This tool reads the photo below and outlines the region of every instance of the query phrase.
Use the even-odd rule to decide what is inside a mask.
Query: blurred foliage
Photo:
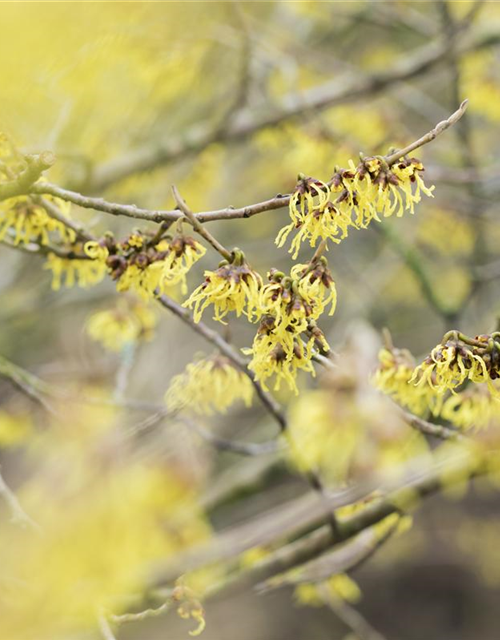
[[[141,207],[174,210],[171,185],[175,183],[192,211],[236,208],[287,193],[296,194],[290,209],[267,210],[246,220],[218,220],[205,226],[226,248],[236,245],[245,252],[236,266],[221,260],[201,237],[174,222],[167,238],[157,236],[159,224],[69,204],[56,196],[44,195],[63,215],[63,223],[24,194],[0,203],[0,639],[176,638],[201,630],[207,617],[206,638],[344,638],[351,605],[359,603],[379,630],[402,640],[496,640],[495,609],[474,609],[469,623],[460,617],[434,617],[434,603],[455,607],[455,587],[463,598],[456,609],[498,597],[500,565],[494,537],[498,529],[499,372],[485,338],[479,345],[466,336],[494,337],[499,324],[500,4],[478,1],[0,3],[0,184],[16,175],[26,155],[52,151],[57,159],[43,179],[86,195]],[[328,604],[343,624],[317,610],[290,612],[290,599],[242,597],[233,587],[241,574],[267,578],[268,564],[312,533],[320,538],[317,520],[279,519],[283,505],[320,488],[317,507],[330,492],[360,490],[337,510],[341,532],[384,501],[380,486],[396,487],[410,477],[409,487],[391,497],[394,513],[368,524],[376,542],[368,568],[335,560],[328,578],[294,583],[296,601],[313,606]],[[403,147],[446,119],[466,97],[470,104],[464,117],[438,139],[415,153],[421,161],[394,166],[397,184],[378,191],[384,164],[372,158]],[[311,221],[287,251],[312,208],[328,213],[327,200],[338,196],[332,177],[344,166],[350,199],[343,220]],[[156,288],[182,304],[189,297],[206,324],[205,336],[155,304]],[[270,386],[272,399],[261,405],[259,391],[227,355],[213,352],[215,331]],[[437,466],[444,497],[422,506],[414,481]],[[287,287],[283,283],[296,279],[303,305],[293,309],[293,326],[311,332],[304,343],[290,330]],[[411,428],[401,406],[432,426],[445,426],[455,441],[439,439]],[[123,262],[143,247],[153,262],[123,276]],[[284,370],[272,336],[278,332],[294,371]],[[274,402],[281,405],[289,426],[278,438]],[[310,260],[324,234],[333,240],[324,256]],[[435,186],[420,203],[413,182]],[[442,579],[446,589],[434,602],[424,599]],[[74,253],[45,255],[51,242]],[[488,475],[467,494],[472,475]],[[411,521],[403,515],[418,504],[422,511]],[[107,276],[112,255],[117,288]],[[78,236],[79,224],[98,240]],[[371,560],[380,540],[392,538]]]

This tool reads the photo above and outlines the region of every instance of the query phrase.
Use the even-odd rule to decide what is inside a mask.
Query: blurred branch
[[[48,169],[54,164],[56,159],[53,153],[47,151],[40,154],[27,155],[23,157],[26,166],[22,172],[14,178],[0,184],[0,201],[27,193],[30,188],[41,176],[44,171]]]
[[[101,634],[103,640],[117,640],[112,630],[107,617],[102,613],[97,616],[98,627]]]
[[[466,438],[460,433],[448,427],[441,425],[431,423],[423,419],[403,410],[402,414],[405,421],[412,427],[423,434],[432,436],[444,440],[466,441]]]
[[[9,488],[0,471],[0,495],[8,506],[11,512],[11,522],[20,525],[24,527],[28,527],[39,532],[41,531],[40,526],[25,512],[13,491]]]
[[[360,612],[345,601],[340,598],[333,597],[326,585],[319,585],[317,588],[324,601],[338,617],[345,624],[355,633],[356,640],[386,640],[383,636],[367,622]]]
[[[374,227],[375,230],[386,238],[394,250],[402,259],[406,265],[412,272],[419,284],[423,295],[431,308],[442,318],[446,325],[452,324],[456,314],[455,310],[445,306],[435,292],[432,282],[423,264],[420,256],[415,247],[405,244],[402,239],[392,226],[382,223]]]
[[[423,460],[421,469],[407,473],[403,481],[393,482],[384,489],[378,490],[372,501],[349,517],[339,520],[339,537],[334,537],[328,521],[330,509],[353,503],[372,492],[374,487],[355,487],[328,497],[328,505],[311,502],[311,496],[304,496],[282,507],[222,534],[211,546],[196,553],[176,559],[175,565],[164,571],[161,579],[166,583],[184,571],[197,569],[205,565],[230,559],[255,546],[270,545],[273,541],[296,537],[295,541],[272,552],[254,565],[229,576],[222,584],[214,585],[214,593],[239,583],[260,583],[275,575],[317,557],[335,545],[349,540],[394,513],[401,513],[401,509],[412,510],[418,506],[420,500],[442,490],[445,477],[448,486],[489,473],[488,453],[478,457],[476,450],[460,449],[458,454],[447,460],[428,465]]]
[[[353,540],[341,545],[339,549],[335,549],[293,569],[287,573],[279,574],[260,584],[256,585],[256,589],[262,593],[286,586],[307,583],[320,583],[339,573],[345,573],[353,570],[368,560],[395,532],[399,524],[397,520],[381,534],[374,526],[366,529],[356,536]]]
[[[285,448],[283,444],[274,439],[267,442],[259,443],[250,443],[226,439],[212,433],[190,418],[183,416],[177,416],[178,420],[183,423],[198,434],[202,438],[216,449],[220,451],[225,451],[246,456],[256,456],[279,452]]]
[[[378,94],[393,84],[414,78],[424,73],[446,58],[448,54],[448,43],[437,41],[423,46],[400,60],[389,71],[371,76],[348,81],[344,78],[330,82],[306,91],[298,100],[295,93],[284,96],[281,110],[270,115],[256,116],[253,110],[248,109],[240,113],[238,118],[227,126],[225,130],[213,130],[202,124],[196,125],[179,138],[165,140],[151,144],[97,167],[94,171],[89,184],[84,185],[89,191],[100,191],[133,174],[151,170],[159,166],[191,156],[201,151],[214,142],[223,142],[230,143],[243,141],[258,131],[267,127],[279,125],[287,120],[302,116],[312,110],[321,110],[340,104]],[[463,51],[469,51],[492,45],[498,41],[498,35],[490,35],[478,34],[461,45]]]
[[[54,410],[44,397],[44,395],[51,395],[51,387],[32,374],[11,362],[0,354],[0,376],[8,379],[23,392],[31,398],[35,400],[51,413],[55,412]]]

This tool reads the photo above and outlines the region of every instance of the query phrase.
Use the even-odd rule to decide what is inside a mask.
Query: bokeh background
[[[0,126],[24,152],[54,151],[58,163],[46,174],[50,181],[81,192],[154,209],[173,209],[170,187],[175,183],[194,212],[248,204],[293,190],[298,171],[324,180],[358,154],[382,154],[411,142],[445,119],[468,97],[468,112],[456,126],[415,154],[424,161],[426,183],[435,185],[435,199],[425,199],[412,214],[355,233],[327,254],[340,297],[336,314],[322,323],[333,350],[341,353],[347,341],[356,339],[366,354],[365,374],[368,378],[382,327],[389,327],[395,344],[424,356],[452,327],[473,335],[495,329],[499,315],[500,235],[498,197],[500,190],[500,3],[475,1],[330,2],[0,3]],[[354,575],[364,594],[359,608],[382,635],[399,640],[495,640],[498,636],[497,604],[500,593],[500,502],[495,492],[481,485],[461,499],[434,497],[419,510],[413,531],[391,543]],[[62,391],[79,390],[80,397],[111,393],[126,370],[126,399],[150,405],[120,411],[119,422],[124,429],[139,424],[160,405],[171,378],[200,352],[211,353],[201,338],[163,311],[153,340],[137,348],[133,358],[107,353],[84,330],[89,315],[112,305],[118,294],[110,280],[88,290],[75,288],[53,291],[42,259],[0,245],[0,354]],[[187,426],[158,422],[134,439],[133,454],[143,460],[158,456],[212,505],[207,516],[215,529],[233,525],[309,489],[284,463],[218,452]],[[213,599],[207,607],[206,640],[319,640],[345,637],[348,631],[329,610],[294,606],[291,591],[285,589],[264,597],[249,591]],[[292,263],[289,254],[273,245],[277,231],[288,221],[285,208],[242,220],[211,222],[210,229],[226,246],[241,246],[254,267],[264,274],[272,266],[286,271]],[[274,437],[276,428],[258,406],[203,421],[204,425],[220,435],[257,441]],[[173,615],[122,629],[119,637],[146,640],[185,638],[187,622]],[[8,380],[0,380],[0,410],[4,423],[10,414],[26,414],[43,430],[43,409]],[[2,471],[12,487],[21,487],[32,469],[22,446],[13,445],[0,429]],[[98,235],[109,229],[122,238],[134,228],[134,221],[72,207],[73,215]],[[249,346],[254,328],[232,321],[225,332],[237,346]],[[191,289],[218,260],[209,250],[188,276]],[[246,472],[245,486],[225,494],[227,478]],[[84,409],[75,404],[66,424],[69,434]],[[315,381],[304,377],[300,385],[313,388]],[[286,404],[291,398],[284,390],[277,397]]]

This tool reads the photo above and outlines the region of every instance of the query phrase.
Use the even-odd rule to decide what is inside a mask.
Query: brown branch
[[[394,164],[397,160],[406,155],[436,139],[439,135],[458,122],[465,112],[468,105],[468,101],[466,98],[460,105],[458,109],[448,118],[438,123],[433,129],[417,140],[403,148],[385,157],[385,159],[389,165]]]
[[[432,436],[444,440],[466,441],[468,439],[460,433],[446,426],[431,423],[423,419],[403,410],[402,414],[405,421],[412,427],[423,434]]]
[[[167,296],[162,295],[158,297],[159,303],[178,317],[206,340],[212,344],[222,353],[232,361],[244,374],[248,376],[259,398],[272,417],[278,422],[281,430],[286,429],[286,420],[279,406],[273,398],[263,390],[261,386],[255,379],[254,375],[248,368],[246,362],[242,356],[215,331],[211,329],[202,322],[196,323],[188,310],[184,308]]]
[[[276,453],[285,448],[280,442],[275,439],[262,443],[244,442],[226,439],[214,434],[200,425],[190,418],[179,415],[177,419],[199,435],[205,441],[219,451],[229,452],[245,456],[258,456],[267,454]]]
[[[176,186],[172,184],[172,192],[176,203],[181,212],[183,213],[192,226],[195,231],[201,236],[217,251],[229,262],[232,260],[232,254],[222,245],[218,241],[202,224],[193,213],[187,205],[183,198],[181,196]]]
[[[74,221],[63,215],[57,206],[43,197],[38,197],[34,196],[33,200],[42,206],[52,218],[60,222],[75,233],[77,237],[78,237],[84,241],[96,241],[96,237],[92,235],[89,231],[85,229],[81,223]]]

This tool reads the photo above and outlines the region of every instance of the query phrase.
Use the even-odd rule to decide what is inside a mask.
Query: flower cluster
[[[409,383],[415,368],[415,363],[412,355],[407,349],[397,349],[391,346],[382,348],[379,353],[379,365],[373,377],[373,383],[380,391],[389,396],[399,404],[406,407],[413,413],[419,415],[424,415],[433,405],[435,397],[434,391],[429,386],[416,386]]]
[[[165,396],[166,404],[171,411],[188,409],[201,415],[209,415],[215,412],[225,412],[235,401],[242,400],[247,407],[251,405],[253,394],[253,386],[251,380],[226,357],[218,354],[207,358],[201,359],[196,362],[188,364],[184,372],[176,376],[172,380]]]
[[[58,291],[63,284],[68,288],[72,287],[76,284],[84,289],[95,285],[102,281],[106,274],[106,265],[100,261],[82,258],[65,257],[61,257],[51,252],[48,256],[43,268],[52,272],[52,289]]]
[[[244,314],[251,320],[259,308],[259,298],[262,281],[261,276],[250,267],[246,261],[243,253],[237,249],[233,249],[231,263],[225,260],[220,263],[219,268],[214,271],[205,271],[205,280],[190,296],[183,306],[193,309],[194,322],[199,322],[205,309],[211,304],[214,308],[214,319],[223,323],[225,317],[230,311],[234,311],[238,317]]]
[[[315,322],[330,305],[330,314],[334,313],[336,302],[336,293],[335,284],[328,267],[326,259],[322,256],[315,258],[308,264],[298,264],[293,267],[289,276],[274,269],[269,272],[269,282],[261,288],[259,309],[262,315],[260,325],[251,348],[244,351],[253,356],[249,366],[264,387],[268,378],[276,376],[275,390],[280,388],[281,380],[285,380],[293,391],[297,394],[296,376],[299,369],[315,374],[311,361],[314,346],[319,350],[328,351],[329,347],[323,334]]]
[[[453,391],[467,381],[475,383],[487,383],[492,395],[498,395],[498,390],[493,386],[492,381],[500,377],[500,334],[482,335],[472,339],[459,332],[451,331],[446,334],[441,343],[434,348],[426,359],[413,372],[410,382],[414,382],[416,386],[429,386],[437,395],[443,395],[447,390]]]
[[[192,237],[179,234],[174,237],[149,236],[136,230],[123,242],[119,243],[115,241],[112,235],[108,234],[98,242],[88,242],[85,246],[86,255],[93,260],[104,264],[117,284],[117,291],[133,291],[145,300],[165,292],[170,287],[180,284],[183,292],[187,291],[186,276],[193,264],[205,254],[206,249]]]
[[[463,391],[453,394],[444,401],[440,414],[441,418],[445,419],[458,428],[463,430],[474,429],[476,430],[486,428],[495,423],[498,425],[500,417],[500,404],[498,399],[500,390],[496,388],[496,393],[492,394],[489,388],[478,386],[473,386]]]
[[[120,297],[115,308],[95,313],[90,317],[87,323],[87,331],[90,337],[101,344],[110,351],[121,351],[129,345],[142,341],[152,340],[154,329],[157,323],[157,315],[151,308],[139,302],[132,302]]]
[[[319,239],[329,239],[337,244],[346,237],[350,228],[365,228],[373,219],[380,221],[380,215],[387,217],[393,215],[402,216],[405,210],[414,211],[414,205],[420,201],[422,193],[431,197],[433,188],[427,188],[419,174],[425,169],[417,158],[402,158],[390,166],[383,157],[362,158],[357,166],[350,160],[348,169],[337,169],[328,184],[300,174],[298,182],[289,204],[291,223],[282,229],[276,239],[276,244],[281,247],[294,229],[298,231],[289,250],[296,258],[302,242],[308,241],[314,247]]]
[[[30,196],[19,196],[0,202],[0,240],[4,240],[7,236],[16,245],[29,243],[33,241],[43,245],[48,245],[50,233],[57,233],[60,241],[71,244],[75,239],[75,232],[62,222],[50,216],[46,209],[40,204],[34,202]],[[69,218],[70,205],[66,202],[48,195],[46,199],[56,205],[62,216]]]

